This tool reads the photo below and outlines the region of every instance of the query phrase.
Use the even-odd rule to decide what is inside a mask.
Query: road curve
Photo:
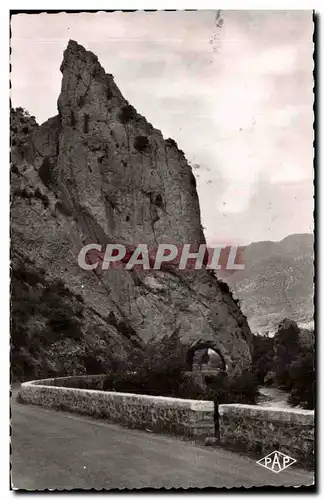
[[[294,465],[277,474],[257,465],[253,459],[222,449],[203,447],[166,436],[126,428],[74,414],[53,411],[36,406],[22,405],[16,402],[17,390],[14,390],[11,402],[11,425],[12,429],[11,442],[11,488],[27,490],[59,489],[86,489],[137,488],[152,487],[156,488],[223,487],[255,486],[272,485],[296,486],[313,484],[313,473],[300,469]]]

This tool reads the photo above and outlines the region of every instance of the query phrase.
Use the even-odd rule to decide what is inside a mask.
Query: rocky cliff
[[[194,176],[183,154],[172,139],[164,140],[162,133],[145,120],[123,97],[110,74],[106,74],[95,55],[71,40],[64,54],[62,66],[62,87],[58,102],[58,115],[39,126],[24,113],[16,110],[12,117],[11,216],[11,235],[12,265],[17,287],[32,296],[38,305],[32,313],[23,315],[25,325],[19,334],[23,347],[16,345],[17,357],[33,349],[33,335],[48,336],[49,326],[56,335],[46,343],[46,357],[53,373],[64,373],[72,351],[81,356],[95,338],[103,357],[126,357],[136,347],[141,348],[152,340],[158,341],[177,332],[182,342],[189,345],[198,340],[212,341],[224,357],[231,375],[250,366],[250,330],[245,317],[227,287],[218,282],[214,275],[206,270],[127,271],[122,269],[110,269],[104,273],[84,271],[77,264],[78,253],[84,244],[116,242],[132,245],[147,243],[151,249],[161,242],[200,244],[205,241],[200,220],[200,211]],[[62,293],[50,300],[64,301],[65,337],[55,318],[50,318],[50,312],[40,314],[40,305],[45,303],[53,283],[58,283]],[[79,314],[77,337],[71,339],[70,314]],[[16,314],[20,314],[21,297],[17,302]],[[82,364],[70,368],[77,372]]]

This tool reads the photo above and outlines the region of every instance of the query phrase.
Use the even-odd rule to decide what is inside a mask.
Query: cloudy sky
[[[61,82],[60,65],[63,51],[70,37],[95,53],[106,71],[114,75],[115,81],[124,95],[164,136],[174,138],[194,166],[205,233],[209,243],[245,243],[262,240],[279,240],[292,233],[312,232],[313,228],[313,77],[312,11],[222,11],[216,24],[217,11],[193,12],[156,12],[72,14],[20,14],[12,17],[12,76],[12,105],[25,107],[41,123],[57,113],[56,104]]]

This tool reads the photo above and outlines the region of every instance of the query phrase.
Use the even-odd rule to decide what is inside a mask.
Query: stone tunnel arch
[[[216,381],[221,387],[227,379],[227,365],[223,355],[213,341],[202,341],[197,342],[188,349],[186,360],[187,364],[188,376],[201,386],[207,388]],[[202,357],[202,361],[209,361],[210,355],[208,355],[208,350],[213,352],[217,358],[217,367],[210,366],[206,371],[202,370],[205,363],[202,363],[200,369],[194,369],[194,363],[195,353],[201,350]],[[214,399],[214,426],[215,436],[219,438],[219,400]]]
[[[214,342],[210,341],[198,341],[188,349],[186,357],[187,371],[188,369],[187,376],[203,388],[206,389],[216,384],[221,386],[225,383],[226,388],[227,372],[227,364],[221,352]],[[214,426],[215,436],[219,438],[219,400],[214,399]],[[206,369],[211,353],[208,356],[208,351],[212,351],[217,359],[214,367],[210,366]],[[195,354],[200,352],[201,350],[201,367],[195,368],[194,365]]]
[[[215,345],[212,341],[202,341],[190,347],[187,352],[186,360],[187,370],[190,371],[194,371],[194,361],[199,359],[199,355],[201,355],[200,360],[201,366],[205,364],[205,365],[210,361],[212,366],[213,364],[216,369],[227,372],[227,366],[224,357],[220,351]]]

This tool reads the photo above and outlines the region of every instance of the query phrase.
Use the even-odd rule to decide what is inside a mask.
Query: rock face
[[[71,40],[65,52],[61,68],[63,76],[61,93],[58,100],[58,116],[50,119],[39,127],[35,125],[21,140],[21,133],[12,149],[12,185],[11,227],[13,265],[27,259],[30,265],[43,270],[49,279],[61,279],[70,292],[83,295],[84,307],[83,330],[85,337],[90,339],[99,330],[98,341],[108,342],[112,353],[125,357],[136,346],[142,346],[152,340],[158,341],[177,332],[182,342],[189,345],[200,340],[212,342],[224,358],[230,375],[250,367],[249,345],[251,333],[245,317],[226,286],[222,285],[213,274],[205,269],[199,270],[129,271],[121,269],[110,269],[104,273],[81,270],[77,263],[78,253],[85,243],[96,242],[101,244],[117,242],[132,245],[147,243],[150,249],[163,242],[200,244],[205,242],[200,220],[200,211],[194,176],[183,154],[172,139],[164,140],[161,132],[153,128],[122,96],[111,75],[105,73],[96,56]]]

